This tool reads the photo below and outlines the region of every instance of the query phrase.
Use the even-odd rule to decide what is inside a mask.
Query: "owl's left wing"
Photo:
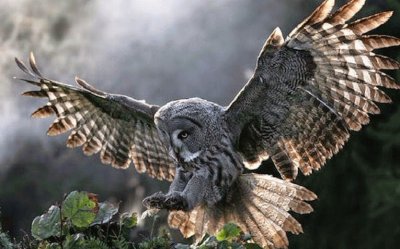
[[[32,113],[32,117],[43,118],[55,114],[57,118],[48,129],[47,134],[53,136],[72,130],[67,141],[67,146],[71,148],[82,146],[85,155],[92,155],[99,152],[102,163],[109,164],[117,168],[128,168],[132,160],[137,172],[144,173],[156,178],[172,181],[175,173],[175,167],[160,139],[154,123],[153,116],[159,107],[147,104],[129,97],[121,95],[109,94],[96,89],[81,79],[76,78],[77,87],[50,80],[42,76],[36,64],[32,53],[29,60],[32,71],[28,69],[20,60],[16,59],[17,65],[26,73],[32,76],[35,80],[22,79],[23,81],[40,87],[38,91],[29,91],[22,94],[26,96],[39,97],[48,97],[49,103]]]
[[[262,161],[270,156],[282,177],[286,179],[294,179],[299,168],[306,175],[318,169],[342,147],[349,137],[349,130],[357,131],[369,122],[369,114],[377,114],[381,112],[375,102],[388,103],[390,99],[379,87],[399,89],[400,85],[392,78],[380,70],[392,70],[400,68],[400,64],[392,59],[373,53],[374,49],[400,45],[400,39],[388,36],[365,35],[365,33],[378,27],[390,18],[393,12],[384,12],[347,23],[363,6],[365,0],[352,0],[330,15],[334,0],[326,0],[305,20],[292,31],[285,41],[279,28],[270,35],[259,56],[254,75],[226,110],[226,118],[235,140],[238,151],[242,153],[249,168],[257,168]]]

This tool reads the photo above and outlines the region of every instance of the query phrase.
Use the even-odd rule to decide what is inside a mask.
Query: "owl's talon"
[[[165,208],[165,205],[166,197],[162,192],[158,192],[146,198],[142,201],[142,202],[144,206],[148,209],[161,209]]]
[[[186,199],[181,195],[177,193],[175,194],[173,194],[167,197],[164,204],[165,204],[165,208],[169,210],[180,210],[187,211],[188,209],[188,203]]]

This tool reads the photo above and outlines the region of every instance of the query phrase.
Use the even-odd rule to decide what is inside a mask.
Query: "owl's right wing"
[[[400,45],[400,40],[394,37],[377,35],[364,35],[369,31],[378,27],[390,18],[392,12],[380,13],[348,23],[348,22],[364,5],[365,0],[352,0],[330,15],[335,0],[326,0],[307,18],[293,30],[284,41],[279,29],[275,30],[268,39],[259,56],[254,75],[226,110],[226,117],[236,143],[238,151],[242,153],[249,168],[258,167],[262,161],[270,156],[282,177],[286,179],[295,179],[299,168],[306,175],[320,168],[330,158],[341,149],[348,138],[350,129],[357,131],[369,122],[369,115],[381,112],[375,102],[388,103],[390,99],[379,87],[399,89],[400,85],[392,78],[380,70],[394,70],[400,68],[400,64],[392,59],[371,52],[376,49]]]
[[[85,155],[92,155],[99,152],[102,163],[109,164],[117,168],[128,168],[132,160],[137,172],[146,173],[152,177],[172,181],[175,173],[175,165],[161,141],[154,123],[153,116],[159,107],[155,106],[121,95],[109,94],[96,89],[81,79],[76,78],[76,82],[80,87],[72,86],[44,78],[37,67],[32,53],[29,60],[32,71],[28,69],[20,60],[16,59],[17,65],[26,73],[32,76],[35,80],[21,79],[25,82],[38,86],[39,90],[26,92],[22,95],[36,97],[48,97],[49,103],[32,113],[32,117],[43,118],[54,114],[58,117],[49,128],[46,134],[53,136],[72,130],[66,145],[71,148],[82,146]]]

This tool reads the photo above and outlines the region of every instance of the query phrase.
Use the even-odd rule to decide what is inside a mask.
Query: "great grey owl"
[[[137,171],[154,177],[172,181],[168,194],[158,193],[144,199],[144,205],[149,208],[170,210],[169,223],[173,228],[179,228],[185,237],[202,238],[205,233],[213,234],[225,223],[234,221],[245,232],[250,233],[256,242],[267,248],[286,248],[289,243],[285,232],[302,233],[302,226],[287,212],[308,213],[313,210],[306,201],[314,200],[317,195],[302,187],[289,182],[298,175],[298,170],[307,175],[318,169],[342,147],[349,137],[349,131],[356,131],[369,122],[369,114],[379,114],[379,109],[375,102],[388,103],[390,99],[378,86],[398,89],[400,84],[380,70],[399,69],[399,63],[389,58],[373,53],[374,49],[400,45],[400,40],[391,36],[364,35],[387,21],[393,12],[385,12],[347,23],[364,5],[364,0],[352,0],[331,14],[334,0],[326,0],[284,39],[279,28],[275,29],[267,40],[258,58],[254,74],[230,105],[225,107],[197,98],[173,101],[161,107],[152,105],[121,95],[109,94],[97,89],[76,77],[77,88],[45,78],[38,69],[34,57],[30,56],[30,70],[20,60],[16,59],[18,66],[35,79],[23,81],[39,86],[41,90],[25,92],[26,96],[47,97],[50,102],[33,113],[33,117],[46,117],[55,112],[57,118],[48,130],[48,135],[56,135],[72,130],[67,142],[68,147],[83,146],[84,154],[91,155],[99,152],[102,162],[118,168],[127,168],[132,160]],[[269,156],[284,180],[261,174],[243,174],[244,168],[255,169]]]

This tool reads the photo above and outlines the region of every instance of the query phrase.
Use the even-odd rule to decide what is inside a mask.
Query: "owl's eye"
[[[189,134],[187,133],[189,132],[183,131],[178,134],[178,139],[183,140],[187,138]]]

